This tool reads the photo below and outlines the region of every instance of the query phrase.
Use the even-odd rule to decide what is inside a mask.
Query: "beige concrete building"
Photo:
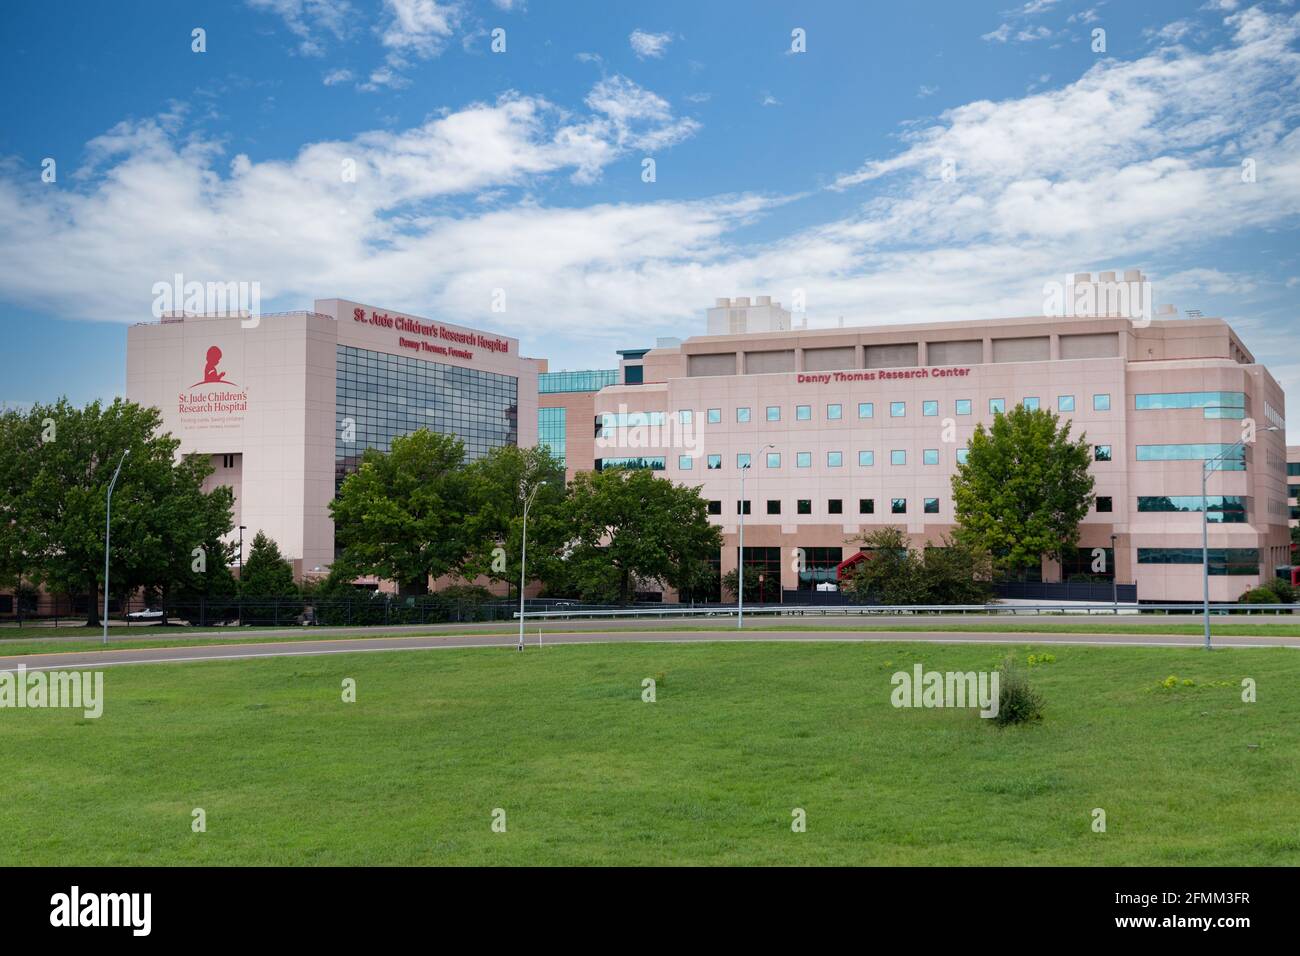
[[[274,539],[299,573],[327,569],[334,556],[333,524],[327,509],[337,487],[366,447],[389,448],[392,438],[423,426],[460,436],[471,459],[505,444],[533,445],[537,440],[537,376],[546,362],[520,356],[517,339],[341,299],[322,299],[309,311],[269,314],[251,318],[178,315],[131,327],[128,333],[127,398],[162,410],[163,428],[181,440],[181,452],[211,455],[215,471],[209,482],[234,488],[236,525],[245,525],[244,548],[259,529]]]
[[[1043,581],[1092,574],[1093,548],[1107,550],[1106,574],[1137,584],[1140,601],[1190,601],[1201,597],[1201,475],[1205,459],[1224,453],[1228,461],[1209,478],[1211,597],[1230,601],[1289,561],[1285,404],[1281,387],[1222,320],[1026,317],[944,324],[788,330],[700,336],[642,354],[642,384],[619,383],[582,397],[581,419],[594,412],[598,432],[591,467],[649,467],[676,481],[699,486],[726,541],[718,566],[723,573],[737,567],[741,477],[745,475],[745,560],[765,573],[765,598],[834,578],[834,566],[857,551],[851,540],[875,526],[902,525],[916,542],[937,542],[954,527],[950,480],[976,425],[1019,403],[1055,411],[1094,447],[1097,507],[1083,522],[1080,560],[1066,569],[1044,563]],[[720,302],[711,310],[746,328],[745,319]],[[570,453],[570,470],[585,467]]]

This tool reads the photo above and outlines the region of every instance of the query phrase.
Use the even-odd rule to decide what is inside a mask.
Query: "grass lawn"
[[[1000,730],[968,710],[894,709],[889,676],[920,661],[931,670],[987,670],[1002,657],[999,647],[890,644],[805,644],[554,646],[538,651],[458,650],[112,668],[104,672],[106,711],[97,721],[70,710],[1,710],[0,864],[1081,864],[1295,865],[1300,862],[1300,655],[1289,649],[1200,650],[1051,646],[1055,661],[1028,670],[1047,702],[1041,725]],[[657,703],[641,701],[641,680],[658,675]],[[1241,702],[1240,680],[1257,680],[1258,703]],[[807,833],[791,833],[791,810],[807,811]],[[357,703],[340,702],[343,678],[357,681]],[[1170,674],[1196,681],[1195,687],[1155,688]],[[207,833],[190,832],[194,807],[207,813]],[[506,810],[507,833],[491,832],[493,808]],[[1091,832],[1092,809],[1107,813],[1107,833]]]

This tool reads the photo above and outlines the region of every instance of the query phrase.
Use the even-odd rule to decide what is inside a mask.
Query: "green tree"
[[[1029,410],[1018,404],[1009,414],[996,413],[991,430],[979,424],[970,442],[966,462],[958,465],[952,483],[957,524],[956,538],[972,548],[992,554],[1000,571],[1011,573],[1038,565],[1044,555],[1060,560],[1064,551],[1078,545],[1079,524],[1092,506],[1094,480],[1089,470],[1092,453],[1084,434],[1076,441],[1070,440],[1070,422],[1062,423],[1050,410]]]
[[[525,496],[532,495],[527,524],[528,575],[531,580],[552,580],[568,530],[563,508],[566,496],[564,467],[545,445],[525,449],[504,445],[466,467],[467,508],[463,526],[467,552],[457,571],[468,581],[480,575],[518,587]]]
[[[243,564],[240,577],[240,594],[244,597],[280,597],[296,595],[297,589],[295,584],[292,564],[284,559],[276,542],[259,530],[254,537],[247,560]]]
[[[189,579],[197,548],[214,547],[232,529],[230,489],[222,487],[204,493],[203,482],[213,471],[205,456],[191,455],[176,459],[179,441],[159,432],[161,421],[158,410],[118,399],[106,407],[97,401],[79,409],[63,398],[53,405],[35,405],[27,412],[8,411],[0,415],[0,574],[21,573],[25,581],[38,581],[54,594],[89,594],[87,624],[99,623],[98,593],[103,582],[106,491],[124,451],[128,451],[113,495],[112,522],[111,589],[120,598],[143,588],[164,592]]]
[[[591,574],[601,560],[613,570],[621,602],[632,600],[636,582],[656,582],[678,588],[689,585],[698,576],[698,563],[716,555],[721,546],[721,531],[708,521],[707,504],[695,487],[681,486],[645,470],[611,469],[579,473],[570,485],[566,509],[570,526],[569,562]]]
[[[860,539],[860,549],[867,554],[866,560],[859,562],[846,587],[858,602],[875,600],[887,605],[925,604],[928,595],[922,575],[919,555],[911,548],[909,536],[902,528],[887,526],[867,531]]]
[[[991,599],[993,570],[991,556],[986,552],[946,536],[939,546],[928,546],[922,550],[920,558],[922,580],[926,594],[924,604],[985,604]]]
[[[1291,543],[1293,545],[1300,545],[1300,526],[1295,526],[1290,529]]]
[[[747,603],[757,603],[760,595],[759,569],[752,565],[747,565],[744,570],[744,598]],[[732,601],[737,599],[739,578],[738,569],[733,569],[722,575],[722,586]]]
[[[403,594],[426,594],[429,580],[460,568],[470,550],[466,533],[467,501],[463,443],[451,436],[422,429],[393,440],[390,453],[367,448],[357,471],[346,478],[330,507],[335,524],[336,543],[342,547],[341,572],[353,577],[368,573],[397,583]]]

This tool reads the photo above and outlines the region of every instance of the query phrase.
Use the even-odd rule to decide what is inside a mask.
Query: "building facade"
[[[903,526],[916,544],[936,544],[955,527],[950,482],[975,427],[1017,404],[1054,410],[1093,448],[1096,505],[1082,524],[1079,554],[1063,568],[1044,561],[1043,580],[1061,580],[1083,574],[1137,584],[1140,601],[1191,601],[1201,597],[1201,474],[1207,459],[1226,455],[1209,480],[1211,598],[1228,602],[1290,562],[1285,403],[1281,388],[1224,321],[1213,319],[1161,320],[1138,324],[1124,318],[1027,318],[992,321],[706,335],[644,353],[642,383],[608,385],[590,397],[597,432],[591,467],[644,467],[700,489],[726,541],[718,564],[722,574],[738,566],[740,510],[745,509],[745,560],[763,574],[765,598],[834,579],[834,566],[857,551],[855,539],[879,525]],[[1094,548],[1106,552],[1104,571],[1094,568]],[[1233,448],[1253,421],[1253,440]],[[571,452],[569,469],[584,467]]]
[[[180,315],[134,326],[128,330],[127,398],[162,410],[162,428],[181,441],[180,452],[209,455],[215,470],[208,483],[229,485],[235,492],[235,524],[245,526],[244,548],[258,530],[273,538],[299,574],[327,569],[334,557],[334,534],[328,505],[367,447],[389,450],[393,438],[421,427],[458,436],[472,459],[500,446],[537,443],[537,377],[545,362],[520,356],[517,339],[341,299],[321,299],[308,311],[263,315],[252,318]]]

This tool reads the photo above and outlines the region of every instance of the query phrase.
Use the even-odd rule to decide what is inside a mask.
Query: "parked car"
[[[147,608],[131,612],[126,615],[128,622],[151,623],[165,624],[167,621],[167,616],[165,610],[158,608]]]

